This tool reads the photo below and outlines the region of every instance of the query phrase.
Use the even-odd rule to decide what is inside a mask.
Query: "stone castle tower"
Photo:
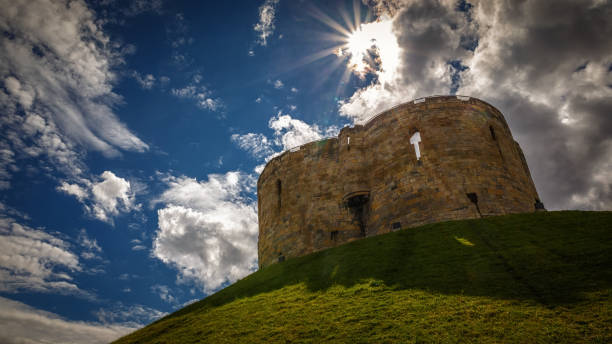
[[[434,222],[534,211],[545,208],[540,201],[522,151],[513,138],[504,117],[496,108],[478,99],[459,96],[436,96],[416,100],[397,106],[378,115],[363,125],[342,128],[338,137],[308,143],[285,152],[268,162],[258,181],[259,241],[258,245],[259,265],[263,267],[284,259],[303,255],[365,237]]]

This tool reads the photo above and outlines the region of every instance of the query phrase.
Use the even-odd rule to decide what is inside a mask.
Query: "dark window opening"
[[[282,184],[280,179],[278,179],[276,184],[277,186],[277,203],[278,201],[277,205],[277,209],[280,210],[282,205],[281,202],[282,202],[281,198],[282,188]]]
[[[496,136],[495,131],[493,127],[494,126],[489,126],[490,131],[492,139],[495,140],[496,140]]]
[[[535,201],[535,205],[534,203],[535,209],[536,210],[545,210],[544,204],[538,199],[536,197]]]
[[[399,230],[401,227],[401,222],[394,222],[391,227],[393,231],[394,230],[395,232],[395,230]]]
[[[478,201],[478,197],[476,193],[466,193],[466,195],[471,202],[476,206],[476,209],[480,217],[482,217],[481,210],[480,212]]]
[[[286,256],[282,255],[283,254],[279,252],[278,258],[278,262],[282,262],[285,261],[285,257]]]
[[[358,223],[360,230],[361,236],[366,236],[366,226],[368,210],[369,194],[367,193],[362,193],[346,198],[346,205],[353,214],[354,218]]]
[[[332,231],[331,234],[331,239],[332,241],[336,241],[338,237],[338,231],[336,230],[337,231]]]

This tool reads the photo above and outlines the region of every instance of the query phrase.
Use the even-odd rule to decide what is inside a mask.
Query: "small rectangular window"
[[[332,231],[330,235],[331,236],[331,240],[333,241],[337,241],[338,235],[338,231],[336,230],[337,231]]]

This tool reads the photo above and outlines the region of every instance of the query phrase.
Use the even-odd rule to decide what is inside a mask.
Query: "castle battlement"
[[[362,125],[343,128],[337,137],[308,143],[287,151],[269,161],[258,179],[259,246],[258,250],[260,267],[291,257],[299,256],[365,237],[434,222],[534,211],[543,209],[521,149],[514,140],[503,116],[496,108],[479,99],[461,96],[436,96],[414,100],[394,107],[377,115]]]

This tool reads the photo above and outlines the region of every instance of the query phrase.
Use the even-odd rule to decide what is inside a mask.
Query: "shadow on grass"
[[[174,317],[204,308],[222,305],[235,299],[272,291],[290,285],[304,282],[310,291],[324,290],[335,284],[349,287],[369,279],[380,280],[388,287],[396,289],[420,289],[437,293],[495,297],[503,299],[532,300],[550,306],[579,302],[583,292],[612,288],[612,212],[591,212],[565,211],[492,217],[478,220],[453,221],[408,229],[353,242],[342,246],[269,266],[204,299],[168,316]]]

